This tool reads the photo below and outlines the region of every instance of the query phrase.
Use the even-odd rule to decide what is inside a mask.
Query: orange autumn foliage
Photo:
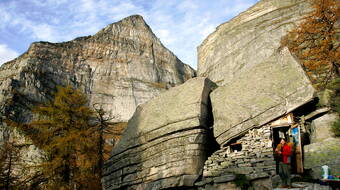
[[[25,125],[21,126],[22,131],[31,138],[34,144],[44,151],[45,155],[44,161],[39,167],[46,181],[43,185],[43,189],[62,189],[66,190],[71,189],[101,189],[100,176],[100,169],[97,168],[98,158],[97,144],[99,135],[96,129],[96,125],[90,124],[94,117],[94,111],[87,106],[88,101],[86,96],[78,90],[69,87],[59,87],[57,92],[53,101],[45,105],[40,106],[33,110],[36,116],[33,121]]]
[[[306,71],[309,77],[315,86],[320,89],[324,88],[330,80],[339,76],[340,61],[339,60],[340,54],[339,43],[336,38],[337,32],[336,23],[340,15],[340,1],[334,0],[311,0],[313,11],[300,23],[298,27],[292,30],[281,42],[281,46],[287,46],[299,59],[303,67]]]

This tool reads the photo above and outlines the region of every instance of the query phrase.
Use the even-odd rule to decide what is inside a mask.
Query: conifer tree
[[[97,103],[93,105],[96,117],[95,119],[96,125],[96,130],[98,141],[97,139],[97,143],[98,149],[97,147],[99,157],[97,167],[98,171],[101,175],[103,166],[105,160],[108,159],[110,151],[111,151],[115,144],[120,138],[121,137],[124,130],[127,126],[127,122],[113,122],[111,121],[115,118],[107,114],[107,112],[100,106],[101,105]],[[110,139],[111,142],[107,142],[106,139]]]
[[[287,45],[290,50],[298,57],[307,73],[309,77],[317,88],[324,89],[330,81],[332,79],[339,77],[340,60],[340,52],[339,43],[336,38],[336,23],[340,15],[340,1],[334,0],[311,0],[313,11],[301,22],[297,28],[293,30],[281,41],[282,45]]]
[[[0,149],[0,189],[7,190],[18,189],[18,185],[20,182],[19,176],[14,173],[15,168],[18,163],[20,159],[20,148],[16,146],[16,144],[12,141],[6,141],[1,144]]]
[[[98,106],[98,104],[94,104],[93,106],[95,110],[96,117],[97,123],[96,128],[97,138],[97,146],[98,154],[97,152],[98,157],[96,169],[100,176],[101,177],[102,170],[104,163],[104,159],[105,149],[104,151],[105,142],[104,135],[109,132],[107,130],[109,126],[109,121],[113,119],[114,118],[108,117],[107,118],[105,111],[100,107],[101,108],[96,107]]]
[[[340,81],[340,44],[339,40],[340,30],[340,0],[310,0],[312,4],[313,10],[299,25],[299,26],[290,32],[288,34],[281,42],[281,46],[287,46],[299,59],[304,69],[314,85],[320,92],[326,89],[331,90],[330,106],[333,112],[337,113],[340,117],[340,101],[339,97]],[[335,136],[340,136],[340,119],[338,118],[331,128]]]
[[[58,90],[53,101],[45,105],[39,106],[32,111],[36,117],[28,124],[20,127],[32,140],[35,145],[42,149],[45,153],[45,157],[44,161],[41,165],[41,171],[46,179],[45,189],[61,189],[65,190],[72,189],[101,189],[100,181],[100,177],[95,168],[98,162],[98,156],[97,143],[98,135],[95,125],[91,125],[91,121],[94,117],[94,113],[88,106],[88,101],[85,95],[79,91],[69,86],[65,87],[58,87]]]
[[[0,190],[15,190],[32,189],[36,189],[34,184],[40,184],[41,180],[39,172],[35,173],[30,170],[31,166],[27,164],[23,154],[25,151],[25,147],[29,144],[26,144],[19,140],[20,136],[15,129],[11,129],[10,127],[6,125],[6,117],[4,113],[4,103],[0,108],[0,135],[1,133],[0,142]]]

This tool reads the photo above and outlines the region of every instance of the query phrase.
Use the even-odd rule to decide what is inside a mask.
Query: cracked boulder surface
[[[255,5],[229,21],[220,25],[213,33],[208,36],[198,48],[198,76],[207,77],[219,86],[211,95],[214,119],[214,135],[220,145],[225,145],[233,138],[244,134],[251,128],[261,126],[295,109],[311,100],[314,96],[315,91],[305,73],[295,58],[286,47],[282,47],[280,42],[282,38],[308,14],[312,10],[307,0],[261,0]]]
[[[315,91],[308,78],[299,64],[290,54],[289,49],[285,48],[278,55],[271,57],[265,61],[253,67],[252,73],[243,73],[234,78],[228,85],[219,87],[211,94],[211,98],[213,110],[214,122],[214,135],[221,146],[227,143],[233,138],[242,135],[250,129],[263,125],[283,115],[288,113],[312,100],[314,97]]]
[[[253,67],[260,63],[264,62],[272,57],[279,56],[278,52],[280,48],[281,39],[291,30],[300,23],[303,18],[312,11],[308,0],[261,0],[256,4],[229,21],[222,24],[216,28],[216,30],[207,37],[198,48],[198,76],[207,77],[220,86],[228,85],[235,77],[245,72],[252,74]]]
[[[81,88],[89,97],[90,105],[99,104],[117,122],[125,122],[131,117],[137,106],[151,99],[171,87],[178,85],[195,76],[195,71],[187,65],[183,63],[170,51],[164,47],[140,15],[134,15],[109,25],[92,36],[82,37],[67,42],[59,43],[39,42],[33,43],[25,53],[12,61],[3,64],[0,68],[0,104],[5,104],[6,114],[12,115],[17,120],[24,122],[29,121],[31,116],[30,108],[51,98],[56,90],[56,85],[70,85]],[[11,105],[6,104],[11,100]]]
[[[204,162],[207,158],[211,141],[209,138],[209,128],[212,124],[210,107],[209,94],[216,85],[207,78],[199,77],[190,80],[179,86],[172,88],[146,103],[139,106],[133,116],[129,121],[122,138],[112,152],[110,158],[106,163],[104,167],[103,187],[107,190],[120,189],[134,189],[153,190],[170,188],[191,187],[199,176],[202,174]]]

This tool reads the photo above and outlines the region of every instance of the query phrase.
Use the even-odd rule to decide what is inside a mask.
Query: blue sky
[[[184,62],[196,68],[197,57],[196,48],[205,38],[209,34],[220,24],[227,21],[256,3],[259,0],[0,0],[0,65],[5,62],[10,60],[25,52],[31,43],[35,41],[42,41],[57,42],[68,41],[81,36],[92,35],[107,25],[130,15],[138,14],[142,15],[153,31],[160,39],[164,45],[172,51]]]

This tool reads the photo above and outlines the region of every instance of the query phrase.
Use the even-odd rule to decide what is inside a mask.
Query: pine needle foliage
[[[14,142],[8,141],[4,141],[6,142],[1,143],[0,148],[0,189],[6,190],[19,189],[20,185],[20,180],[18,175],[15,175],[15,168],[18,163],[20,159],[20,148],[17,147]]]
[[[58,90],[53,101],[45,105],[39,106],[33,110],[35,117],[32,122],[21,127],[24,132],[32,139],[33,143],[45,152],[45,157],[44,161],[40,166],[42,172],[47,181],[44,185],[45,189],[75,190],[76,189],[101,189],[100,180],[100,175],[95,168],[98,162],[98,151],[97,149],[98,133],[95,125],[91,125],[91,120],[93,120],[94,114],[93,110],[88,105],[88,101],[86,95],[68,85],[67,87],[58,87]]]

